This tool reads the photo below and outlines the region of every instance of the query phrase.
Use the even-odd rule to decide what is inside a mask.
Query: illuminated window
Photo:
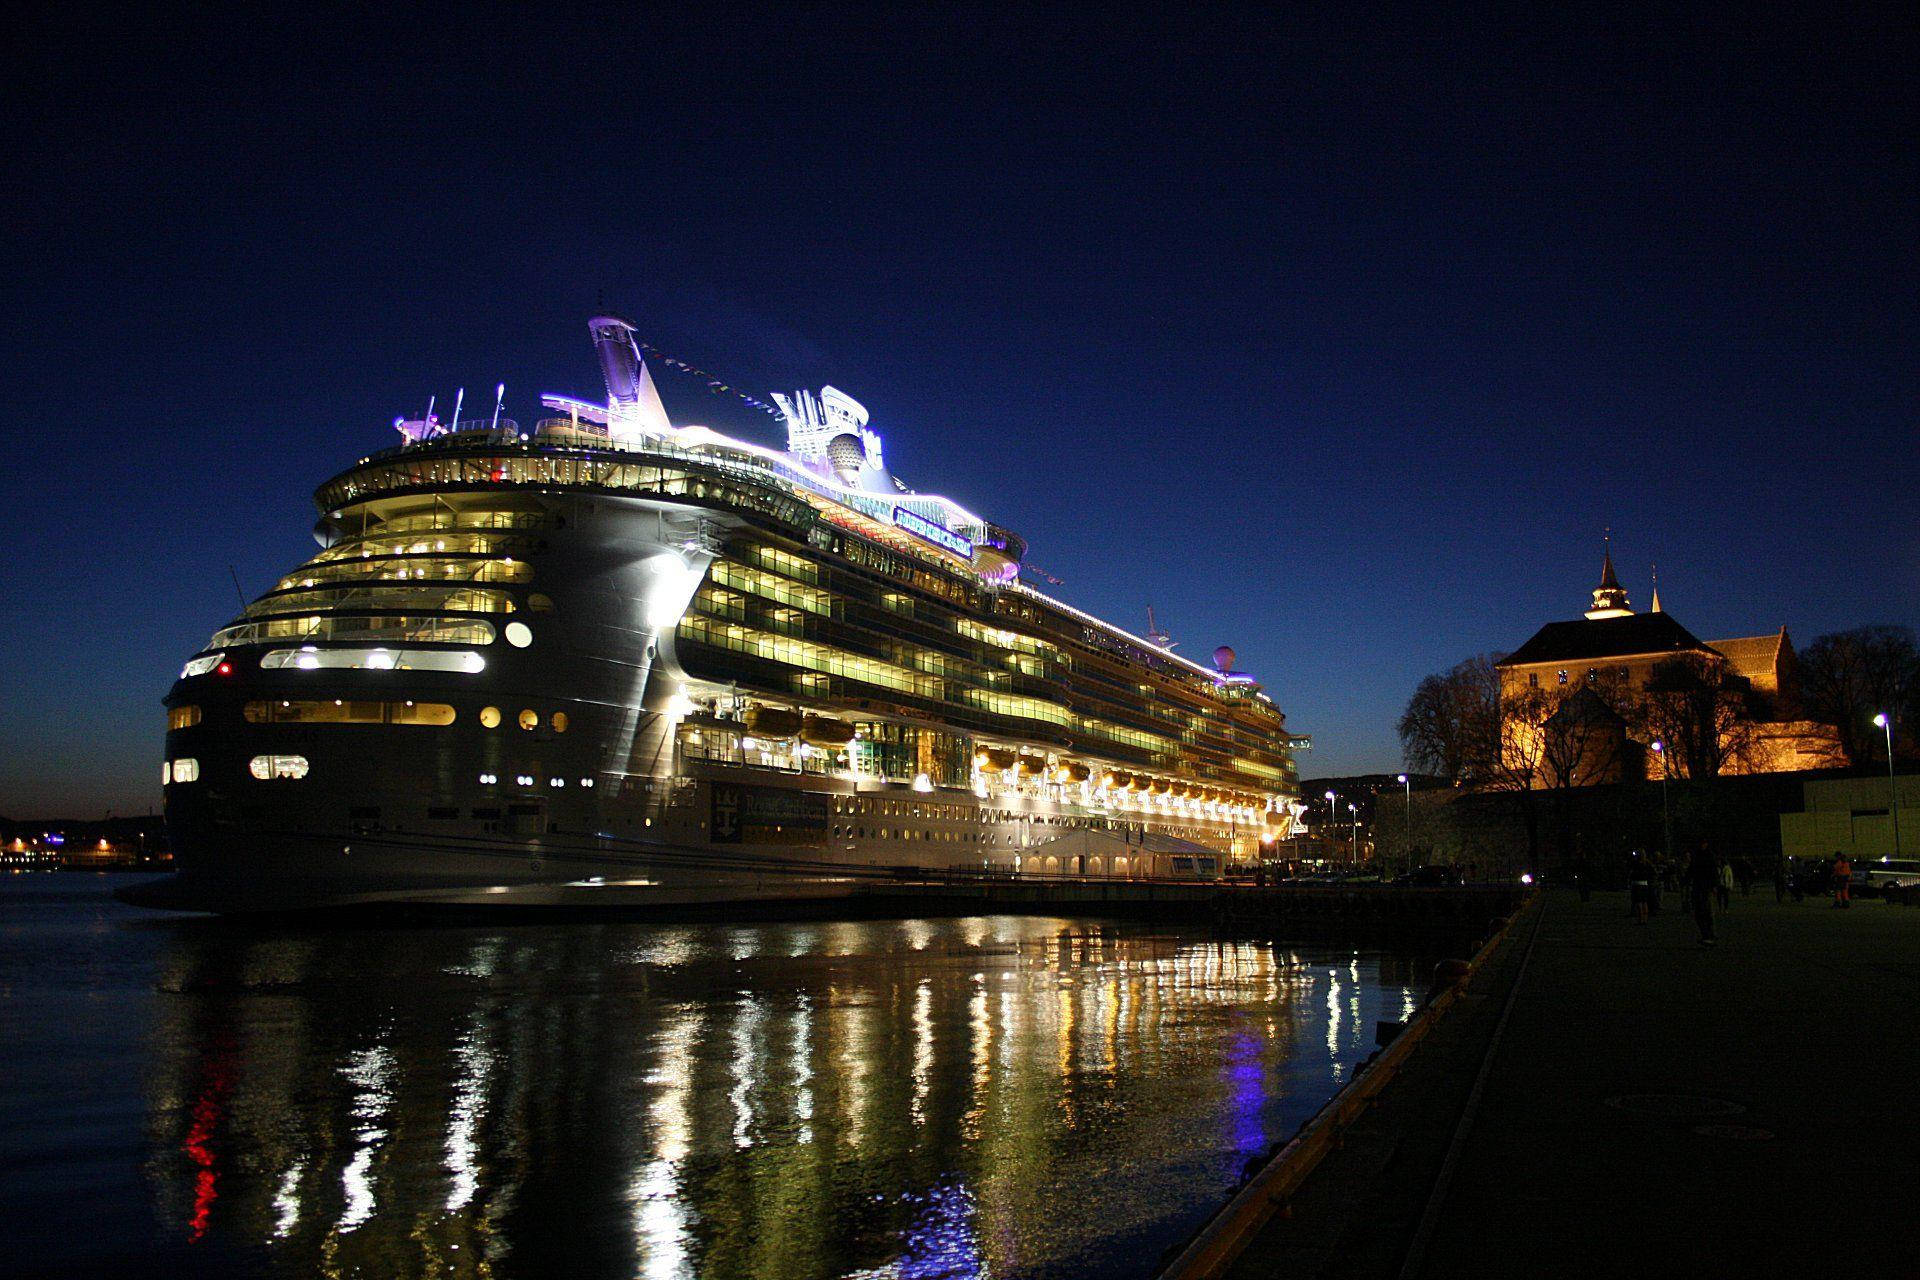
[[[509,592],[465,585],[374,583],[360,583],[280,592],[266,596],[246,607],[245,616],[255,618],[294,613],[329,613],[343,609],[366,608],[425,611],[512,613],[515,606]]]
[[[1558,671],[1557,676],[1558,685],[1566,685],[1568,682],[1568,672],[1563,669]]]
[[[478,653],[466,650],[409,650],[348,648],[320,649],[309,647],[300,650],[282,649],[270,651],[260,659],[262,669],[300,669],[438,670],[476,674],[485,668],[485,659]]]
[[[202,711],[198,705],[188,705],[170,709],[168,715],[168,730],[182,729],[196,725],[202,722]]]
[[[223,653],[215,652],[192,659],[183,666],[181,678],[189,678],[203,675],[213,670],[224,657]]]
[[[483,708],[479,714],[479,720],[483,727],[490,729],[498,727],[501,722],[501,713],[498,707],[488,706]]]
[[[172,768],[172,780],[176,783],[190,783],[198,780],[199,774],[199,767],[197,758],[178,758],[173,761]]]
[[[302,755],[257,755],[249,761],[249,771],[254,778],[260,780],[271,780],[282,779],[295,780],[305,778],[309,771],[309,761]]]
[[[538,727],[539,717],[537,713],[530,709],[525,709],[519,714],[518,723],[523,730],[532,730]]]
[[[531,566],[524,561],[493,559],[481,560],[419,555],[407,550],[418,543],[369,542],[357,545],[348,558],[329,551],[280,580],[278,590],[285,591],[342,582],[378,583],[404,581],[504,583],[522,583],[531,579]]]
[[[391,724],[440,726],[452,723],[457,713],[449,704],[418,702],[392,702],[300,699],[250,701],[243,706],[243,717],[250,724]]]
[[[163,760],[162,765],[162,781],[163,787],[172,783],[172,761]]]
[[[497,633],[491,623],[475,619],[466,620],[415,616],[310,614],[302,616],[274,618],[240,624],[217,632],[209,647],[262,643],[278,639],[409,642],[486,645],[493,642]]]
[[[507,624],[504,630],[505,637],[509,644],[517,648],[527,648],[532,642],[532,634],[530,629],[526,624],[519,622],[513,622]]]
[[[566,712],[554,712],[551,718],[551,725],[554,733],[564,733],[568,728],[569,718]]]
[[[441,726],[453,723],[456,717],[456,711],[451,705],[438,703],[409,701],[388,704],[388,722],[397,725],[418,725]]]

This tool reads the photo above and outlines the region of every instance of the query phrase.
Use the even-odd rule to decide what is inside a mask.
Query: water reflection
[[[996,917],[984,920],[682,927],[623,924],[302,934],[179,928],[164,943],[147,1087],[151,1180],[166,1229],[211,1254],[241,1254],[287,1274],[478,1275],[535,1269],[576,1275],[889,1276],[1137,1275],[1219,1201],[1248,1159],[1292,1131],[1371,1048],[1368,1018],[1400,1017],[1413,999],[1412,964],[1369,953],[1300,950],[1084,922]]]

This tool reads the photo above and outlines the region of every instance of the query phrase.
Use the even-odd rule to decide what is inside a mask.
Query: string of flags
[[[1050,584],[1055,586],[1064,585],[1064,581],[1033,564],[1023,562],[1020,567],[1020,573],[1025,574],[1033,574],[1045,580]]]
[[[714,393],[732,395],[750,406],[762,411],[783,422],[786,417],[779,409],[752,395],[728,384],[709,373],[662,351],[656,347],[636,338],[637,344],[646,355],[654,360],[700,380]]]

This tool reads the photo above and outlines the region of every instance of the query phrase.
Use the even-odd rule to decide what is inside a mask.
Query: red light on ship
[[[217,665],[216,670],[217,674],[224,676],[231,676],[233,669],[231,662],[222,662]]]

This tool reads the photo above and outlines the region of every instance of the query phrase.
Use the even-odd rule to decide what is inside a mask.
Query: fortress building
[[[1784,627],[1769,634],[1703,641],[1663,609],[1656,584],[1647,613],[1635,613],[1607,548],[1600,581],[1582,618],[1549,622],[1499,663],[1505,751],[1543,764],[1533,771],[1535,787],[1583,785],[1687,773],[1688,762],[1666,742],[1654,749],[1674,711],[1676,678],[1696,690],[1713,690],[1713,705],[1700,708],[1699,717],[1713,720],[1721,737],[1719,772],[1729,774],[1768,773],[1832,767],[1844,763],[1833,727],[1800,718],[1793,645]]]

